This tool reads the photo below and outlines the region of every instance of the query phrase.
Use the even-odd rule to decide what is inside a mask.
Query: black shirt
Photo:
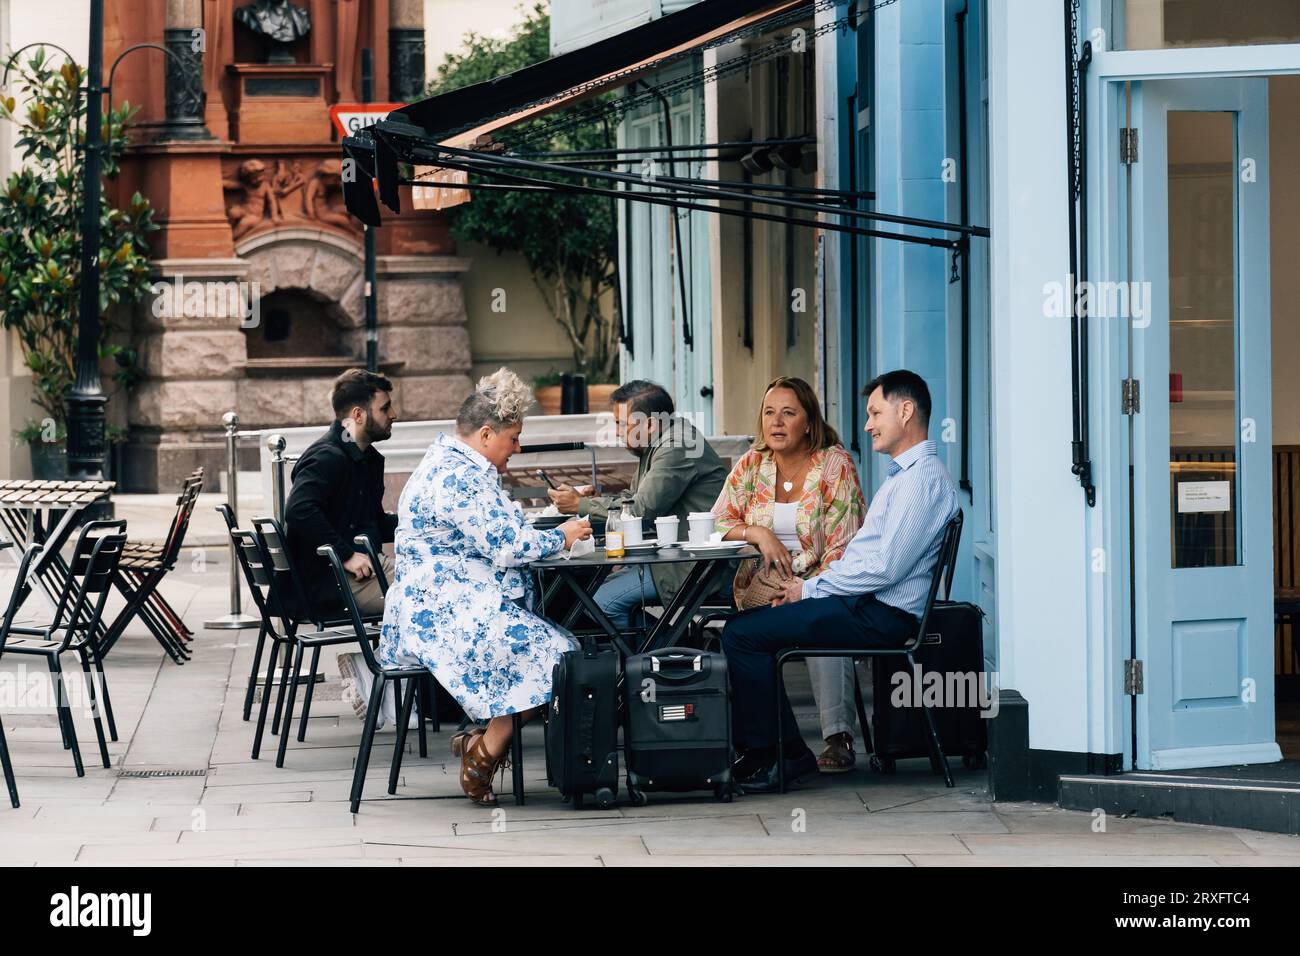
[[[291,471],[292,486],[285,509],[287,546],[308,597],[314,604],[333,604],[337,602],[334,574],[327,560],[316,554],[317,546],[332,544],[340,559],[346,562],[354,553],[353,537],[365,533],[377,547],[394,539],[398,516],[383,511],[384,477],[384,457],[371,446],[363,452],[344,430],[341,422],[335,420],[328,433],[309,446]]]

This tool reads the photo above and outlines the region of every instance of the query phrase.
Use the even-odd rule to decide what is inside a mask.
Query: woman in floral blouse
[[[394,580],[386,596],[378,660],[387,667],[423,663],[473,720],[488,720],[487,728],[452,737],[453,753],[463,759],[459,782],[475,804],[496,805],[490,782],[511,741],[513,713],[533,717],[551,700],[552,669],[562,653],[578,646],[570,635],[529,611],[533,582],[525,567],[529,562],[558,553],[592,533],[586,519],[574,519],[548,531],[533,528],[502,487],[499,475],[518,448],[523,416],[532,399],[531,391],[511,372],[505,369],[483,379],[459,410],[456,435],[440,434],[405,486],[400,499]]]
[[[742,563],[733,585],[739,607],[747,589],[760,587],[754,580],[762,567],[766,577],[788,578],[795,573],[806,579],[821,573],[840,556],[864,520],[865,504],[853,461],[842,446],[835,430],[823,419],[816,393],[800,378],[779,377],[765,389],[754,445],[734,466],[713,509],[717,526],[727,540],[744,540],[761,550],[762,559]],[[850,658],[814,658],[807,661],[827,746],[817,764],[823,773],[845,772],[853,767],[854,677]]]

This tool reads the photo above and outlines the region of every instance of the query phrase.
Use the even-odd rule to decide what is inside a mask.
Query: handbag
[[[769,606],[774,598],[783,592],[795,575],[785,575],[775,567],[764,567],[760,565],[757,571],[743,590],[739,590],[735,595],[737,609],[744,610]],[[796,574],[802,574],[812,563],[812,555],[805,551],[800,553],[793,558],[792,565]]]

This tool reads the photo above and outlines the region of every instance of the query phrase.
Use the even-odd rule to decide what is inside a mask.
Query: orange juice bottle
[[[624,535],[621,529],[618,516],[611,510],[607,517],[605,537],[605,549],[607,558],[621,558],[625,556]]]

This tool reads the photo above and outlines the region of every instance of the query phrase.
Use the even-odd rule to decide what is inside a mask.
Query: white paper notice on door
[[[1227,481],[1184,481],[1177,484],[1177,512],[1182,513],[1195,513],[1228,512],[1232,510],[1231,499],[1231,483]]]

